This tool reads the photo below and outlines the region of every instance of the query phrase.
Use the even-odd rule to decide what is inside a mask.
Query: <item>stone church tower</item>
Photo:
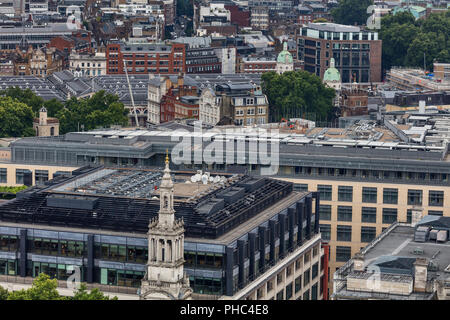
[[[166,160],[166,165],[160,187],[160,207],[158,218],[151,220],[149,224],[148,239],[148,254],[147,271],[141,285],[140,300],[182,300],[191,299],[192,290],[189,285],[189,280],[184,272],[184,224],[182,220],[176,220],[173,205],[173,183],[171,177],[169,166],[169,159],[167,155]]]

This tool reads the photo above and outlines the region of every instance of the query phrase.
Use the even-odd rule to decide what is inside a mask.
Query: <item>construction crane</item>
[[[139,124],[137,115],[137,111],[135,105],[132,91],[128,75],[127,70],[126,61],[124,58],[124,67],[127,81],[129,90],[129,92],[132,104],[133,110],[135,117],[136,126],[139,127]]]

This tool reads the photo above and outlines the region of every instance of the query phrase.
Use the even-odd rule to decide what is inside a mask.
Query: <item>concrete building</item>
[[[434,63],[433,65],[434,67],[434,71],[435,77],[443,82],[450,82],[450,63]]]
[[[421,91],[446,91],[450,90],[450,80],[442,80],[442,78],[438,78],[430,75],[427,75],[423,69],[413,68],[392,68],[386,75],[386,79],[389,84],[395,88],[402,90]],[[439,71],[439,65],[438,68]]]
[[[277,61],[275,56],[271,57],[270,55],[269,57],[253,55],[238,58],[238,73],[251,73],[260,74],[266,72],[272,71],[276,71],[277,65]]]
[[[334,291],[332,299],[341,300],[450,300],[450,257],[449,252],[446,248],[449,240],[450,224],[450,217],[441,217],[429,216],[419,220],[413,220],[411,224],[401,223],[395,223],[387,229],[365,247],[343,266],[335,272],[333,279]]]
[[[362,121],[346,129],[328,128],[312,128],[301,134],[286,134],[278,136],[280,160],[279,168],[274,177],[292,182],[297,190],[307,190],[320,193],[321,205],[321,232],[323,240],[330,241],[330,272],[343,265],[353,255],[395,221],[406,222],[412,219],[413,209],[419,208],[423,215],[435,215],[450,216],[450,206],[445,199],[450,192],[448,158],[445,140],[449,138],[446,129],[450,120],[447,115],[428,115],[419,119],[414,115],[385,118],[385,126],[376,126],[372,121]],[[172,150],[181,136],[190,137],[189,132],[104,130],[87,133],[69,134],[60,138],[45,139],[36,143],[34,138],[25,138],[11,143],[12,160],[0,164],[8,178],[4,185],[17,185],[21,176],[16,176],[24,169],[34,172],[34,167],[47,166],[38,170],[47,170],[50,179],[52,172],[59,171],[65,166],[79,167],[89,163],[97,163],[107,165],[126,165],[133,162],[135,166],[147,167],[156,165],[162,149]],[[180,164],[181,169],[231,170],[234,166],[224,160],[223,164],[217,163],[213,165],[186,163]],[[264,165],[245,163],[250,174],[260,174]],[[111,142],[110,136],[131,137],[121,140],[123,145],[119,148]],[[242,128],[243,132],[235,134],[235,139],[246,136],[250,140],[252,129]],[[69,154],[64,147],[69,140],[73,149]],[[206,135],[211,140],[211,132]]]
[[[215,48],[207,47],[201,48],[186,48],[186,72],[195,74],[206,73],[221,73],[222,62],[221,62],[216,53]]]
[[[208,26],[228,24],[231,22],[231,14],[229,10],[225,9],[225,5],[222,3],[211,3],[207,6],[200,6],[199,17],[199,27]]]
[[[105,53],[100,52],[93,54],[78,54],[73,50],[69,57],[69,70],[77,77],[90,77],[95,76],[106,75],[106,65],[107,65]]]
[[[89,289],[96,287],[110,295],[118,294],[138,297],[138,287],[143,298],[167,298],[168,291],[188,296],[192,289],[192,299],[320,300],[327,297],[327,248],[322,246],[320,237],[318,207],[321,203],[316,193],[294,192],[291,183],[265,178],[242,175],[220,174],[219,179],[222,183],[185,183],[196,172],[188,171],[166,171],[163,178],[160,170],[122,169],[109,167],[79,169],[44,186],[31,188],[19,194],[16,199],[0,204],[0,285],[5,286],[21,283],[28,288],[33,278],[43,271],[58,281],[59,290],[67,292],[66,281],[73,268],[80,271],[81,281],[87,283]],[[169,260],[170,249],[155,255],[152,239],[159,238],[166,244],[173,239],[183,255],[175,255],[177,259],[163,264],[162,260]],[[158,223],[183,218],[184,226],[163,231],[159,230],[155,220],[159,213]],[[178,282],[179,278],[172,274],[172,269],[183,278],[184,271],[190,279]],[[172,174],[173,186],[170,186],[168,174]],[[170,196],[173,196],[173,210],[170,210]],[[133,194],[126,191],[133,185]],[[31,212],[27,215],[20,214],[23,210]],[[162,249],[160,240],[156,249]],[[28,221],[33,214],[34,223]],[[211,178],[217,175],[211,171]]]
[[[268,8],[260,7],[255,7],[251,9],[251,18],[250,16],[251,22],[251,26],[253,30],[268,30],[269,26],[269,13],[267,9]]]
[[[237,125],[243,125],[264,124],[268,122],[268,106],[267,97],[257,90],[253,90],[255,86],[243,83],[239,84],[224,83],[216,85],[214,88],[207,89],[203,91],[199,101],[199,119],[208,124],[215,125],[225,118]]]
[[[207,124],[212,125],[216,125],[220,121],[222,117],[220,105],[221,105],[221,97],[216,95],[215,91],[210,88],[206,88],[208,89],[203,90],[201,95],[199,99],[199,120]]]
[[[341,77],[343,83],[349,83],[356,82],[360,83],[381,82],[382,78],[381,69],[381,58],[382,42],[378,37],[378,32],[362,30],[358,27],[352,26],[341,25],[330,23],[310,23],[305,27],[301,27],[300,32],[297,38],[298,44],[298,60],[304,60],[304,70],[308,71],[319,76],[323,79],[324,73],[330,66],[330,61],[333,57],[335,61],[335,67],[339,70]]]
[[[37,48],[49,43],[52,38],[59,36],[71,36],[77,29],[77,27],[72,27],[66,23],[50,23],[44,26],[18,27],[0,26],[0,50],[15,50],[16,47],[24,44],[33,46],[33,48]]]
[[[265,7],[274,12],[281,11],[288,12],[292,10],[293,9],[294,1],[290,0],[249,0],[248,4],[250,8],[257,7]]]

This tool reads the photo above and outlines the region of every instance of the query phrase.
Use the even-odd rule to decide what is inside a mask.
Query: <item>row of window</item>
[[[428,206],[444,207],[444,191],[436,190],[430,190],[428,193]],[[378,203],[378,191],[376,187],[362,187],[362,203]],[[423,190],[408,189],[407,200],[407,205],[422,205],[423,199]],[[398,189],[394,188],[383,188],[383,204],[398,204]],[[338,186],[338,201],[353,202],[353,186]],[[319,185],[317,187],[317,191],[319,192],[321,200],[332,201],[332,185]],[[305,191],[309,190],[307,184],[298,184],[294,187],[298,190]]]
[[[352,226],[337,225],[337,233],[336,240],[341,241],[352,242]],[[376,227],[361,226],[361,242],[371,242],[376,236]],[[331,226],[328,224],[320,224],[320,229],[323,240],[331,240]]]
[[[377,207],[361,207],[361,222],[373,223],[377,223]],[[353,221],[353,208],[350,206],[337,206],[337,221],[344,221],[349,222]],[[397,221],[397,208],[382,208],[382,224],[390,224]],[[331,219],[331,205],[320,205],[319,209],[320,215],[320,220],[323,221],[323,220],[330,221]],[[429,210],[428,214],[440,215],[431,210]]]
[[[106,285],[131,287],[140,288],[141,281],[144,276],[144,271],[121,270],[108,268],[96,268],[94,270],[94,282]],[[86,275],[85,267],[79,267],[71,265],[28,261],[27,271],[27,275],[33,277],[37,277],[40,273],[44,273],[50,276],[50,278],[60,280],[67,280],[70,276],[74,274],[76,268],[79,268],[80,281],[86,281],[85,275]],[[190,284],[195,293],[206,294],[223,294],[223,279],[195,277],[190,277]],[[0,275],[18,275],[18,261],[9,259],[0,259]]]
[[[384,180],[403,180],[407,181],[411,180],[419,182],[427,181],[442,182],[448,182],[448,175],[445,173],[408,172],[400,171],[386,171],[376,170],[356,169],[332,168],[310,167],[295,166],[295,167],[290,166],[280,167],[280,171],[290,175],[294,173],[297,175],[316,176],[333,176],[363,179]],[[348,72],[350,70],[343,70]],[[314,73],[314,67],[312,71]]]
[[[31,181],[27,181],[26,175],[27,176],[28,174],[28,180],[32,179],[31,178],[32,173],[30,170],[26,169],[16,169],[16,179],[15,183],[20,185],[27,184],[31,184]],[[35,170],[35,183],[38,184],[42,184],[47,181],[49,180],[49,174],[48,170]],[[8,183],[7,174],[7,169],[5,168],[0,168],[0,183]]]

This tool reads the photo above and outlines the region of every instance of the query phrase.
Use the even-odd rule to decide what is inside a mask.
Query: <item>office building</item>
[[[450,204],[446,200],[450,192],[448,156],[445,140],[449,137],[445,129],[450,121],[446,115],[435,114],[426,116],[404,115],[383,119],[384,125],[376,125],[375,121],[362,121],[347,128],[312,128],[303,133],[279,133],[274,139],[279,142],[279,167],[273,178],[293,182],[296,190],[306,190],[320,193],[321,227],[322,238],[330,244],[330,272],[341,266],[363,247],[395,221],[408,222],[412,217],[412,210],[419,208],[423,216],[430,215],[450,216]],[[20,178],[20,170],[39,165],[53,166],[60,169],[65,166],[79,167],[91,163],[111,165],[147,167],[162,164],[163,150],[171,150],[180,140],[181,136],[193,139],[194,132],[104,130],[81,133],[70,133],[57,138],[24,138],[11,143],[11,161],[0,164],[6,175],[5,185],[16,185],[16,174]],[[194,164],[190,161],[179,165],[179,169],[231,170],[235,165],[226,162],[225,154],[223,164]],[[257,133],[248,128],[239,128],[232,138],[248,140]],[[246,162],[245,166],[250,174],[259,175],[267,165]],[[222,139],[223,134],[206,132],[204,137]],[[71,152],[66,149],[67,142],[72,146]],[[118,146],[111,137],[122,143]]]
[[[331,23],[309,23],[308,25],[300,28],[300,32],[297,39],[298,43],[298,60],[304,60],[304,70],[308,71],[319,76],[323,79],[324,73],[330,66],[330,61],[333,57],[335,61],[335,68],[341,73],[341,79],[343,83],[366,83],[381,82],[382,78],[381,69],[381,58],[382,42],[379,38],[377,32],[363,30],[359,27],[353,26],[340,25]]]
[[[154,229],[154,223],[159,211],[169,207],[170,200],[160,204],[160,197],[165,195],[168,188],[160,170],[129,168],[98,167],[94,168],[85,167],[40,186],[25,190],[16,199],[0,204],[0,284],[28,283],[42,271],[59,280],[58,285],[63,289],[72,268],[79,268],[82,281],[107,293],[112,291],[136,297],[142,283],[141,294],[147,293],[145,286],[154,287],[155,270],[163,271],[159,262],[169,251],[152,260],[152,250],[148,250],[149,238],[163,237],[166,241],[172,235],[179,240],[184,240],[183,268],[189,278],[193,299],[322,299],[327,293],[327,248],[321,246],[318,209],[321,204],[317,193],[294,191],[291,183],[263,177],[252,177],[240,174],[204,173],[207,183],[192,179],[196,171],[169,171],[173,181],[173,215],[166,218],[184,219],[184,237],[177,231],[164,233]],[[161,282],[165,281],[165,275],[161,274]],[[141,282],[147,270],[147,279]]]
[[[124,61],[126,62],[128,74],[146,74],[150,73],[165,74],[177,74],[180,72],[185,72],[185,64],[186,58],[185,45],[177,43],[168,44],[162,43],[112,43],[107,45],[106,51],[107,65],[107,74],[125,74]]]

